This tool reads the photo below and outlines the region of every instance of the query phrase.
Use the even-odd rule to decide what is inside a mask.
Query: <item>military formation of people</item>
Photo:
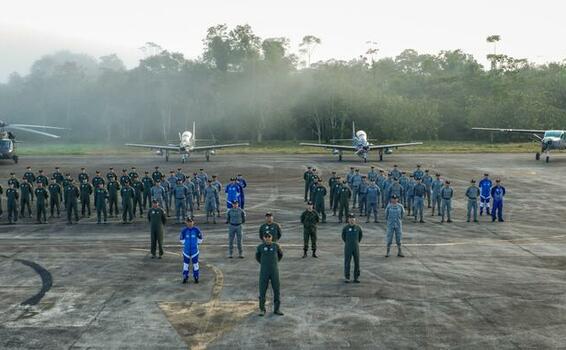
[[[66,212],[67,223],[71,224],[79,221],[79,203],[81,218],[90,217],[96,211],[97,224],[108,223],[108,217],[119,217],[121,212],[122,223],[132,223],[137,214],[141,219],[153,200],[169,216],[174,211],[178,223],[182,223],[186,217],[194,217],[196,210],[200,210],[202,202],[207,222],[211,219],[214,224],[222,211],[220,199],[223,185],[216,175],[210,176],[202,169],[190,176],[184,174],[181,168],[171,170],[168,178],[157,165],[153,172],[145,171],[140,175],[135,167],[123,169],[120,175],[111,167],[104,177],[98,169],[92,178],[86,168],[82,168],[76,179],[69,173],[63,174],[57,166],[49,177],[41,169],[36,173],[28,166],[22,177],[18,178],[15,173],[11,173],[7,183],[8,187],[5,192],[8,224],[15,224],[19,218],[31,217],[34,205],[37,223],[47,223],[48,213],[50,218],[60,217],[62,212]],[[226,208],[230,209],[234,200],[238,202],[240,208],[244,208],[244,188],[248,185],[240,173],[239,175],[231,179],[231,183],[224,189],[229,203]],[[2,202],[0,197],[0,215],[2,215]],[[0,195],[4,190],[0,185]]]

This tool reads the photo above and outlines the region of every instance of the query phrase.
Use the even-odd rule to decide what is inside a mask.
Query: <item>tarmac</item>
[[[164,172],[181,166],[186,174],[204,168],[209,175],[217,174],[223,183],[240,171],[249,183],[246,192],[245,259],[227,259],[227,228],[222,218],[218,224],[202,224],[203,212],[197,212],[197,222],[206,237],[201,247],[201,284],[181,284],[182,259],[178,235],[181,228],[171,216],[166,228],[164,258],[150,259],[148,224],[138,217],[133,225],[124,225],[115,217],[106,225],[97,225],[94,216],[68,226],[63,218],[50,220],[49,224],[35,224],[35,219],[23,219],[16,225],[6,225],[6,213],[0,220],[0,349],[402,349],[566,349],[566,235],[564,211],[566,204],[566,157],[554,156],[550,164],[535,161],[531,154],[387,154],[384,162],[362,163],[350,156],[340,163],[331,155],[216,155],[208,163],[198,156],[184,164],[172,157],[169,163],[155,156],[121,157],[22,157],[19,164],[0,163],[0,177],[4,190],[10,170],[21,176],[28,165],[51,173],[55,164],[75,175],[84,165],[92,176],[96,170],[137,166],[139,172],[159,164]],[[319,225],[319,258],[302,258],[302,229],[298,219],[304,207],[302,175],[307,165],[316,166],[326,182],[332,169],[344,176],[351,164],[367,174],[370,165],[389,170],[396,163],[403,170],[413,170],[417,162],[451,180],[455,189],[454,224],[443,224],[427,210],[424,225],[404,220],[404,258],[385,258],[385,224],[365,224],[365,218],[359,221],[364,231],[361,252],[361,284],[343,283],[343,244],[340,237],[342,227],[328,210],[328,223]],[[283,230],[281,244],[285,255],[280,265],[283,317],[274,316],[269,305],[266,317],[257,316],[258,264],[253,257],[265,211],[272,211]],[[490,217],[482,216],[479,223],[466,223],[464,192],[471,178],[480,179],[484,171],[501,178],[507,190],[504,223],[492,223]]]

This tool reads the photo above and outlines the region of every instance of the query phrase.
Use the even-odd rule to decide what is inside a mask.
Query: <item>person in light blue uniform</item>
[[[371,166],[371,171],[368,172],[367,177],[369,182],[376,182],[378,177],[378,173],[375,171],[375,167],[373,166]]]
[[[441,198],[440,194],[441,190],[443,187],[444,183],[442,179],[441,178],[439,173],[436,174],[436,179],[432,182],[431,186],[432,198],[432,215],[433,217],[435,213],[435,209],[437,209],[437,215],[441,217]]]
[[[431,209],[431,203],[432,187],[433,179],[431,175],[429,174],[429,170],[427,169],[426,168],[424,176],[422,178],[422,182],[425,186],[426,188],[425,197],[427,200],[427,207]]]
[[[422,179],[424,177],[424,173],[422,169],[420,164],[417,164],[417,168],[413,171],[413,174],[412,174],[415,180],[420,179]]]
[[[480,194],[480,216],[483,216],[484,207],[488,216],[490,213],[491,190],[493,185],[491,180],[489,178],[489,174],[485,173],[483,179],[479,182]]]
[[[470,222],[472,214],[473,212],[473,218],[474,222],[478,222],[477,215],[477,205],[478,199],[480,195],[480,190],[476,183],[475,179],[472,179],[470,185],[467,189],[465,195],[468,199],[467,208],[467,222]]]
[[[420,223],[424,223],[424,198],[426,194],[427,190],[426,186],[422,183],[422,179],[417,179],[417,180],[413,188],[413,193],[414,201],[413,206],[414,218],[414,222],[417,222],[418,217]]]
[[[399,179],[399,183],[403,189],[402,193],[399,197],[401,203],[406,207],[407,205],[407,187],[409,180],[409,179],[406,175],[406,171],[402,171],[400,176]]]
[[[501,186],[501,180],[496,178],[496,184],[491,190],[491,196],[493,199],[493,206],[491,214],[493,223],[497,218],[499,222],[504,222],[503,215],[503,199],[506,193],[505,187]]]
[[[173,199],[175,199],[175,188],[177,185],[177,180],[179,179],[175,174],[175,173],[172,169],[170,172],[170,176],[168,177],[166,181],[168,182],[170,191],[168,192],[169,194],[168,199],[170,208],[173,204]]]
[[[358,199],[359,195],[359,191],[362,181],[362,177],[359,173],[359,169],[356,169],[354,174],[351,178],[351,180],[352,200],[353,204],[352,209],[356,208],[356,204],[358,204],[359,206]]]
[[[366,213],[367,217],[365,222],[369,224],[371,215],[373,212],[374,218],[374,222],[378,224],[378,210],[379,202],[381,198],[381,191],[378,185],[374,182],[370,182],[367,188],[366,203],[366,209],[367,207]]]
[[[195,226],[192,218],[188,218],[185,220],[186,226],[180,233],[180,241],[183,245],[183,279],[182,284],[188,283],[190,263],[193,267],[193,277],[195,283],[199,283],[199,246],[203,240],[203,235],[199,228]]]
[[[223,187],[222,183],[218,180],[217,175],[213,175],[212,178],[212,185],[217,191],[215,201],[216,199],[216,207],[217,217],[220,217],[220,201],[219,199],[221,191]]]
[[[391,170],[390,173],[393,178],[398,180],[401,176],[401,172],[398,167],[396,163]]]
[[[398,249],[398,257],[404,257],[401,247],[402,231],[402,221],[404,217],[405,213],[404,208],[402,204],[398,203],[398,196],[394,194],[391,197],[391,201],[387,206],[385,210],[385,219],[387,224],[386,235],[386,239],[387,249],[385,257],[389,257],[390,255],[392,242],[393,240],[393,235],[395,235],[396,242]]]
[[[177,223],[181,223],[181,216],[183,221],[185,220],[187,211],[186,205],[189,194],[187,187],[183,185],[181,179],[177,179],[175,187],[173,187],[172,193],[175,199],[176,217]],[[191,218],[192,216],[192,207],[191,209]]]
[[[408,215],[410,216],[412,211],[413,213],[414,211],[414,197],[415,199],[414,192],[414,188],[416,184],[413,173],[409,176],[409,180],[406,186],[406,194],[407,202],[406,202],[408,209]]]
[[[442,205],[441,207],[442,211],[442,216],[441,223],[444,223],[445,219],[445,215],[447,217],[447,221],[445,222],[452,223],[451,216],[452,205],[452,200],[454,192],[450,185],[450,181],[446,180],[440,192],[440,194]]]

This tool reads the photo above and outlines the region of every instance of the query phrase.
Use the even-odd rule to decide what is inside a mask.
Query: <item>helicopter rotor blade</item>
[[[13,125],[9,127],[16,130],[24,131],[32,133],[40,134],[41,135],[50,137],[55,138],[60,138],[60,136],[44,132],[19,126],[13,126]]]
[[[59,130],[67,130],[66,128],[50,126],[40,125],[21,124],[10,124],[6,126],[9,127],[14,127],[33,128],[54,129]]]

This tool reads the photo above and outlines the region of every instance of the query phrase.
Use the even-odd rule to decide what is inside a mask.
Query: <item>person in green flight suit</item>
[[[282,235],[282,231],[279,224],[274,222],[273,217],[273,213],[268,211],[265,215],[266,222],[260,226],[259,231],[259,237],[261,241],[266,233],[270,233],[272,235],[272,239],[275,243],[280,240]]]
[[[143,183],[139,180],[138,174],[134,174],[132,177],[133,181],[132,186],[134,190],[133,208],[133,212],[134,218],[136,215],[136,208],[139,208],[139,213],[141,218],[143,215],[143,199],[144,187]]]
[[[166,215],[163,209],[159,207],[159,202],[156,200],[152,200],[152,207],[149,209],[147,217],[150,224],[150,228],[151,246],[150,250],[152,257],[152,259],[156,257],[156,246],[159,245],[159,259],[161,259],[163,252],[163,244],[164,226],[166,222]]]
[[[111,177],[107,185],[107,187],[109,198],[109,217],[113,217],[115,212],[116,217],[117,216],[119,215],[118,202],[118,194],[120,190],[120,185],[116,180],[114,177]]]
[[[133,201],[135,194],[134,189],[130,185],[130,181],[125,179],[124,186],[120,191],[122,202],[122,223],[124,224],[132,222],[133,218]]]
[[[19,195],[18,191],[15,187],[15,183],[9,183],[9,187],[6,191],[8,218],[10,224],[17,222],[18,217],[17,202],[18,204]]]
[[[316,252],[317,246],[317,224],[320,222],[319,215],[313,208],[313,203],[308,201],[306,210],[301,214],[300,220],[303,227],[303,235],[304,251],[303,258],[307,257],[308,248],[309,240],[311,241],[312,255],[315,258],[317,258]]]
[[[47,201],[49,197],[48,191],[44,187],[43,182],[38,182],[37,187],[34,191],[35,196],[36,200],[36,208],[37,222],[47,224],[46,211]]]
[[[81,212],[81,217],[85,218],[85,215],[91,216],[91,204],[90,197],[93,193],[93,189],[92,185],[88,182],[88,178],[85,178],[83,175],[83,179],[80,185],[80,190]]]
[[[62,199],[62,192],[61,185],[57,182],[57,178],[53,177],[51,182],[48,187],[50,198],[50,204],[49,202],[50,210],[50,218],[53,218],[56,210],[57,214],[57,217],[60,217],[60,210]]]
[[[24,216],[26,206],[28,210],[28,215],[31,219],[32,210],[31,209],[31,201],[33,201],[33,188],[30,182],[24,177],[20,187],[20,215],[23,219]]]
[[[66,196],[65,198],[65,202],[67,214],[67,218],[68,224],[72,224],[72,217],[74,211],[74,217],[76,222],[80,221],[79,220],[78,211],[78,204],[77,200],[80,195],[80,191],[74,183],[73,178],[69,179],[65,189]]]
[[[108,192],[104,187],[104,183],[100,182],[95,190],[94,197],[94,204],[96,209],[97,215],[97,224],[101,224],[101,220],[102,214],[104,219],[104,223],[107,223],[107,207],[106,202],[108,198]]]
[[[273,291],[273,296],[274,314],[280,316],[284,315],[280,310],[280,288],[278,262],[283,258],[283,253],[278,244],[273,242],[271,233],[266,233],[264,236],[264,242],[257,247],[256,252],[256,261],[260,264],[259,285],[259,307],[260,311],[259,316],[264,316],[266,311],[265,306],[267,289],[270,281]]]
[[[342,239],[345,244],[344,251],[345,261],[344,259],[345,277],[345,283],[349,283],[350,281],[351,260],[354,259],[354,283],[360,283],[359,279],[360,273],[360,259],[359,244],[362,239],[362,228],[356,224],[356,220],[354,214],[349,214],[348,219],[348,224],[343,227],[342,234]]]

